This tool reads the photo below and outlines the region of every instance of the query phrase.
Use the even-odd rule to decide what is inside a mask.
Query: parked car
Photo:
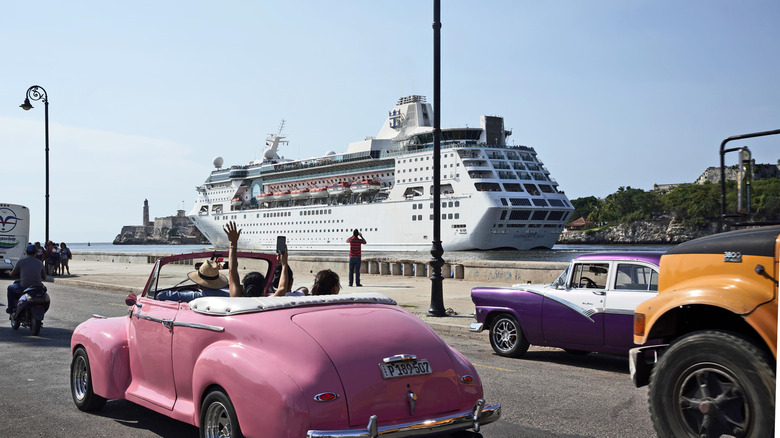
[[[383,294],[371,293],[294,297],[201,297],[188,302],[155,300],[156,295],[165,290],[192,290],[194,285],[187,276],[195,261],[214,259],[223,270],[227,253],[219,251],[159,258],[140,296],[130,294],[125,301],[130,308],[127,316],[108,318],[97,315],[76,327],[71,340],[72,359],[70,379],[73,401],[84,412],[102,408],[108,399],[123,399],[200,428],[200,435],[207,437],[347,437],[406,437],[459,432],[474,436],[481,426],[499,419],[500,405],[485,405],[481,381],[472,363],[445,343],[431,328]],[[239,252],[239,270],[262,272],[270,282],[276,256]]]
[[[489,328],[491,345],[497,354],[509,357],[519,357],[525,354],[530,345],[558,347],[575,354],[598,352],[625,354],[633,347],[633,311],[639,303],[655,296],[657,292],[658,270],[661,252],[608,252],[582,255],[574,258],[567,269],[551,284],[524,285],[520,284],[509,287],[480,287],[472,289],[471,295],[476,307],[476,322],[471,324],[470,330],[476,333]]]

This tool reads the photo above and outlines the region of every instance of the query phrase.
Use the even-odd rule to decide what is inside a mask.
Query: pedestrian
[[[62,242],[61,244],[60,257],[61,274],[64,275],[67,268],[67,274],[70,275],[69,266],[69,260],[72,259],[72,254],[69,248],[67,248],[66,243]]]
[[[360,278],[361,256],[361,246],[367,243],[358,229],[354,229],[352,237],[346,239],[346,242],[350,244],[349,257],[349,280],[348,285],[353,287],[353,278],[354,276],[356,286],[361,287]]]

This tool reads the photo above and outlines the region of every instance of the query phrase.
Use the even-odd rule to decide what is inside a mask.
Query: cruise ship
[[[351,236],[354,229],[360,230],[368,243],[366,251],[430,251],[433,238],[433,108],[422,95],[400,98],[377,135],[349,144],[346,153],[329,152],[322,157],[297,160],[284,159],[279,153],[288,143],[282,135],[282,129],[268,137],[262,159],[224,169],[221,156],[214,159],[214,169],[203,184],[197,187],[197,199],[188,216],[215,247],[228,247],[228,242],[222,226],[233,220],[242,231],[238,245],[240,249],[274,251],[277,235],[285,235],[289,250],[325,251],[348,250],[345,239]],[[440,225],[444,251],[552,248],[574,209],[531,146],[508,146],[505,139],[513,133],[505,128],[502,116],[481,116],[480,127],[447,128],[441,130]]]

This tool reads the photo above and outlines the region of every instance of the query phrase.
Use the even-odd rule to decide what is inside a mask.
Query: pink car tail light
[[[318,402],[325,402],[337,400],[339,397],[339,395],[335,393],[331,392],[323,392],[325,393],[316,394],[318,395],[314,396],[314,400]]]

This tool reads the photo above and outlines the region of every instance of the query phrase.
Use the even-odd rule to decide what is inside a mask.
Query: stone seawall
[[[521,283],[551,283],[569,264],[564,262],[512,261],[496,261],[470,260],[468,261],[451,261],[443,266],[442,273],[446,279],[473,281],[506,285]],[[363,258],[360,275],[394,275],[412,277],[430,277],[428,259]],[[343,256],[298,256],[291,252],[289,263],[296,283],[309,278],[313,279],[315,274],[322,269],[331,269],[340,275],[342,284],[346,285],[348,277],[348,259]],[[83,261],[132,264],[153,264],[158,258],[169,254],[142,254],[107,252],[73,252],[73,262]]]

